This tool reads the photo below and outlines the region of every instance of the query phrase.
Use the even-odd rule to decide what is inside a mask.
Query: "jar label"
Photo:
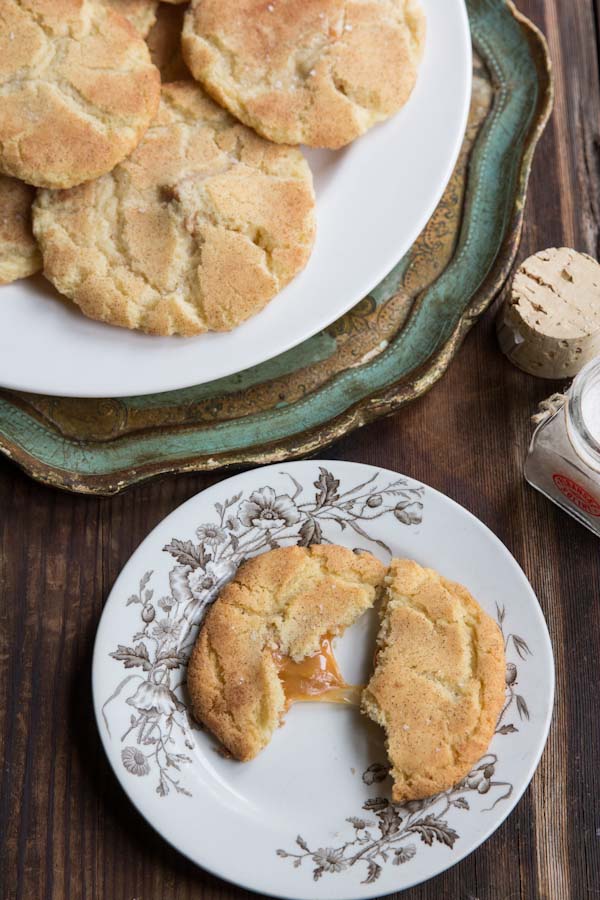
[[[568,477],[564,475],[556,473],[553,477],[554,484],[565,497],[582,511],[593,517],[600,517],[600,502],[583,487],[579,484]]]

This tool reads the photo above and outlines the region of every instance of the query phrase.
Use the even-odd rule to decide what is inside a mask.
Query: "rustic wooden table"
[[[123,795],[104,758],[94,723],[90,693],[90,666],[93,638],[103,603],[121,567],[149,530],[176,506],[217,479],[203,476],[171,478],[136,488],[113,500],[85,499],[41,488],[4,460],[0,464],[0,808],[0,898],[76,900],[179,900],[253,897],[204,873],[176,853],[149,828]],[[557,660],[557,700],[548,745],[532,785],[508,820],[483,847],[440,877],[402,895],[407,900],[508,900],[512,898],[581,899],[600,895],[600,750],[600,546],[598,540],[525,485],[521,472],[530,431],[529,415],[554,386],[520,374],[497,352],[491,311],[471,333],[446,377],[427,396],[389,420],[376,423],[336,444],[327,455],[401,470],[445,492],[481,518],[504,541],[528,574],[546,614]],[[600,82],[598,65],[600,4],[597,0],[521,0],[520,8],[547,33],[556,74],[556,112],[538,150],[533,173],[520,258],[547,246],[568,245],[600,255]]]

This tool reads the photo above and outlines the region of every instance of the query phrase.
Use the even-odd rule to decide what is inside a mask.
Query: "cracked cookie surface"
[[[0,0],[0,171],[41,187],[66,188],[99,176],[109,171],[135,148],[156,112],[160,94],[160,76],[152,64],[146,44],[130,23],[107,6],[95,0]]]
[[[159,335],[194,335],[208,330],[227,331],[261,310],[306,264],[314,241],[314,197],[311,172],[299,149],[267,143],[211,101],[199,86],[190,81],[164,85],[158,116],[134,153],[107,176],[64,192],[40,191],[34,209],[34,230],[43,252],[45,274],[61,292],[76,302],[87,316],[114,324]]]
[[[394,559],[390,566],[383,598],[374,672],[362,698],[362,711],[385,729],[393,782],[392,800],[400,802],[427,797],[450,788],[464,777],[488,749],[505,697],[505,664],[503,640],[499,629],[465,588],[412,561]]]
[[[182,45],[184,57],[193,74],[217,100],[245,123],[273,141],[335,149],[349,143],[378,122],[394,114],[406,103],[414,86],[425,40],[425,19],[418,0],[230,0],[193,0],[185,20]]]
[[[295,547],[276,549],[249,560],[240,567],[234,580],[226,586],[209,611],[192,652],[188,668],[187,681],[194,716],[211,730],[235,758],[245,761],[253,758],[268,744],[285,711],[286,700],[273,653],[281,653],[298,663],[318,651],[322,636],[340,634],[374,603],[386,568],[369,553],[356,554],[346,548],[330,545],[316,545],[309,548]]]
[[[145,38],[148,34],[156,21],[157,15],[157,11],[159,4],[158,0],[104,0],[112,9],[124,16],[134,26],[141,36]]]
[[[33,274],[41,269],[42,259],[37,243],[33,235],[31,223],[31,207],[36,192],[33,188],[16,179],[0,175],[0,284],[6,284]]]

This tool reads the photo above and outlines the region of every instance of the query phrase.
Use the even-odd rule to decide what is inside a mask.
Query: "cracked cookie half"
[[[209,331],[228,331],[260,311],[306,264],[313,246],[315,230],[314,199],[311,171],[298,148],[277,146],[257,136],[214,103],[199,86],[190,81],[163,85],[159,113],[134,153],[107,175],[68,191],[40,191],[34,209],[34,230],[44,256],[44,273],[59,291],[74,301],[87,316],[119,326],[159,335],[191,335]]]
[[[482,609],[465,588],[412,561],[393,559],[386,579],[374,672],[362,696],[362,711],[384,728],[393,782],[392,800],[400,802],[431,796],[452,786],[466,776],[475,762],[488,750],[504,700],[505,661],[503,641],[497,625]]]
[[[246,761],[255,757],[270,741],[292,699],[286,692],[286,675],[291,677],[296,691],[305,677],[315,687],[314,677],[301,668],[305,661],[320,654],[324,638],[340,634],[374,603],[385,574],[385,567],[369,553],[356,554],[346,548],[330,545],[316,545],[309,548],[293,547],[276,549],[249,560],[241,566],[235,578],[222,592],[209,611],[190,658],[187,680],[193,714],[213,732],[236,759]],[[334,666],[331,679],[322,679],[323,694],[329,686],[339,690],[339,674]]]

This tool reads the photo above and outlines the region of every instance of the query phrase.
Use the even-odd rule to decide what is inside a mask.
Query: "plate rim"
[[[405,241],[389,253],[390,257],[352,292],[340,307],[303,331],[300,337],[293,336],[290,329],[286,338],[273,351],[255,353],[251,359],[245,361],[242,369],[233,361],[215,375],[209,377],[190,375],[160,379],[160,383],[148,381],[128,387],[102,388],[96,385],[83,389],[71,386],[78,381],[74,378],[67,384],[49,386],[40,383],[40,378],[31,378],[31,366],[17,377],[11,373],[2,375],[0,388],[27,393],[40,393],[47,396],[82,399],[124,398],[134,396],[145,396],[186,389],[236,375],[241,371],[247,371],[293,349],[316,335],[346,313],[384,279],[413,244],[435,211],[450,180],[460,153],[467,124],[472,90],[472,61],[473,53],[469,18],[465,0],[454,0],[458,22],[460,20],[463,45],[459,59],[465,68],[464,73],[461,111],[455,122],[456,132],[449,143],[450,150],[445,168],[437,182],[437,188],[431,195],[420,216],[407,231]],[[178,340],[174,337],[162,340]],[[203,352],[200,345],[197,352]]]
[[[537,595],[518,561],[503,542],[484,522],[455,500],[443,492],[412,476],[383,467],[344,459],[313,458],[276,463],[236,473],[211,485],[184,501],[160,520],[142,540],[122,567],[107,597],[97,627],[92,654],[91,677],[92,700],[96,725],[107,761],[128,800],[151,828],[176,851],[202,870],[236,887],[279,900],[305,900],[304,894],[294,891],[283,893],[265,890],[264,886],[247,881],[239,882],[217,867],[199,861],[176,844],[163,829],[150,820],[128,790],[128,782],[121,768],[112,764],[112,743],[105,734],[101,724],[100,683],[98,671],[104,661],[100,657],[100,632],[110,604],[118,602],[117,593],[120,583],[126,579],[137,555],[160,527],[183,509],[196,503],[203,495],[238,480],[281,469],[294,469],[309,465],[331,467],[342,465],[404,478],[423,487],[440,501],[454,507],[481,528],[500,554],[513,566],[533,602],[530,610],[537,620],[540,638],[545,648],[550,678],[547,711],[540,727],[536,751],[519,788],[508,800],[507,808],[464,852],[458,851],[456,856],[429,877],[416,879],[399,887],[381,890],[374,885],[357,884],[357,891],[344,894],[345,900],[369,900],[412,888],[438,877],[471,855],[500,828],[515,809],[530,786],[547,744],[555,704],[556,674],[554,653],[546,619]],[[330,893],[331,900],[342,900],[342,895]]]

